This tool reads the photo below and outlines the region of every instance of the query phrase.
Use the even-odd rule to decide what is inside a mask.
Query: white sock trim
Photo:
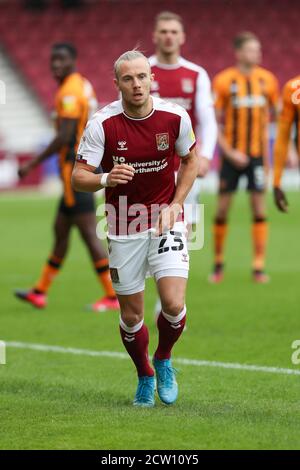
[[[132,327],[127,326],[122,319],[120,315],[120,325],[122,329],[123,330],[127,333],[133,334],[137,332],[142,328],[144,321],[145,320],[141,320],[139,323]]]
[[[162,310],[162,314],[166,319],[168,322],[173,323],[177,323],[179,322],[185,317],[186,313],[186,307],[184,304],[184,307],[182,311],[175,317],[176,316],[172,316],[166,313]]]

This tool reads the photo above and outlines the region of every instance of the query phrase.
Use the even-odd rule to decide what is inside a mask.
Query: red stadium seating
[[[149,56],[153,51],[151,37],[153,18],[161,9],[161,2],[150,1],[144,2],[120,0],[91,3],[81,9],[62,11],[56,2],[50,2],[52,6],[41,12],[35,12],[24,10],[19,2],[0,3],[0,41],[16,63],[45,105],[51,108],[55,84],[49,72],[49,50],[52,43],[59,41],[73,41],[79,50],[79,69],[94,85],[100,102],[105,103],[115,98],[116,94],[112,81],[112,64],[115,58],[123,52],[137,45]],[[299,25],[297,14],[298,0],[254,0],[250,2],[242,0],[220,0],[176,1],[164,1],[164,9],[169,9],[182,15],[186,25],[187,41],[182,54],[187,58],[206,67],[211,76],[223,68],[232,64],[233,58],[231,39],[240,30],[252,30],[262,39],[264,51],[264,65],[277,75],[281,83],[299,73],[298,61],[300,49],[300,43],[296,41]]]

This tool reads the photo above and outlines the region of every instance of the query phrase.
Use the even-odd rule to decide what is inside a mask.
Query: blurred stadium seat
[[[7,61],[13,65],[10,77],[6,74],[3,80],[8,80],[10,95],[14,95],[15,106],[0,113],[0,148],[16,153],[33,152],[45,144],[50,126],[45,110],[49,113],[53,108],[53,100],[56,86],[49,69],[49,55],[51,45],[56,42],[72,41],[79,50],[78,68],[92,83],[95,89],[101,106],[115,99],[117,94],[113,84],[112,63],[121,53],[137,46],[148,55],[153,54],[152,33],[154,16],[163,9],[174,11],[182,15],[186,26],[187,40],[183,48],[183,55],[188,59],[204,66],[212,77],[220,70],[231,65],[234,61],[231,42],[236,33],[242,30],[251,30],[261,38],[263,46],[263,65],[274,73],[279,79],[281,85],[288,79],[299,74],[297,59],[300,52],[300,44],[294,39],[298,34],[297,0],[254,0],[250,2],[242,0],[168,0],[164,1],[114,0],[83,0],[80,8],[63,8],[60,0],[43,1],[43,8],[24,8],[24,0],[0,0],[0,54],[4,51],[0,64]],[[19,127],[8,116],[19,116]],[[23,83],[23,90],[15,91],[18,81]],[[17,99],[19,95],[24,97],[24,102]],[[22,110],[27,113],[25,122]]]
[[[162,2],[149,1],[141,2],[126,0],[104,1],[89,2],[82,8],[62,12],[59,2],[50,2],[49,7],[40,11],[24,10],[22,2],[14,1],[0,3],[0,40],[11,57],[33,86],[42,102],[51,109],[55,84],[50,74],[48,60],[50,45],[57,41],[73,41],[79,50],[79,67],[82,73],[88,77],[95,86],[100,102],[104,103],[114,99],[116,95],[111,78],[112,63],[119,54],[138,45],[148,54],[152,53],[151,33],[155,14],[162,9]],[[175,0],[163,2],[163,8],[174,10],[182,15],[186,23],[187,39],[183,52],[186,57],[206,67],[211,75],[232,63],[231,39],[239,30],[250,29],[262,39],[264,48],[264,65],[277,75],[281,83],[298,73],[296,59],[299,55],[300,45],[294,39],[297,35],[299,26],[295,13],[297,6],[297,0],[253,0],[249,10],[249,2],[241,0],[206,0],[184,2]]]

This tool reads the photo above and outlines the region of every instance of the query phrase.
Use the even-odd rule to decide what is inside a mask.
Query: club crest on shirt
[[[188,78],[184,78],[183,80],[182,78],[182,91],[186,93],[193,93],[194,89],[194,85],[193,80]]]
[[[159,151],[163,151],[169,149],[169,134],[167,133],[159,133],[161,134],[156,134],[156,138],[157,148]]]

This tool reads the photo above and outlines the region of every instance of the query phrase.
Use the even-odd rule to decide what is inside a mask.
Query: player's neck
[[[250,75],[256,66],[257,65],[252,65],[246,64],[239,62],[241,63],[237,63],[237,67],[240,72],[244,75]]]
[[[150,95],[148,99],[142,106],[135,106],[125,102],[126,101],[122,100],[122,103],[125,114],[129,117],[136,119],[141,119],[147,117],[151,112],[153,108],[153,101]]]
[[[157,59],[159,63],[169,65],[174,65],[178,63],[180,55],[178,52],[171,54],[164,54],[163,52],[159,51],[157,51],[156,54]]]
[[[57,81],[61,84],[66,80],[72,75],[75,73],[75,69],[71,69],[70,71]]]

